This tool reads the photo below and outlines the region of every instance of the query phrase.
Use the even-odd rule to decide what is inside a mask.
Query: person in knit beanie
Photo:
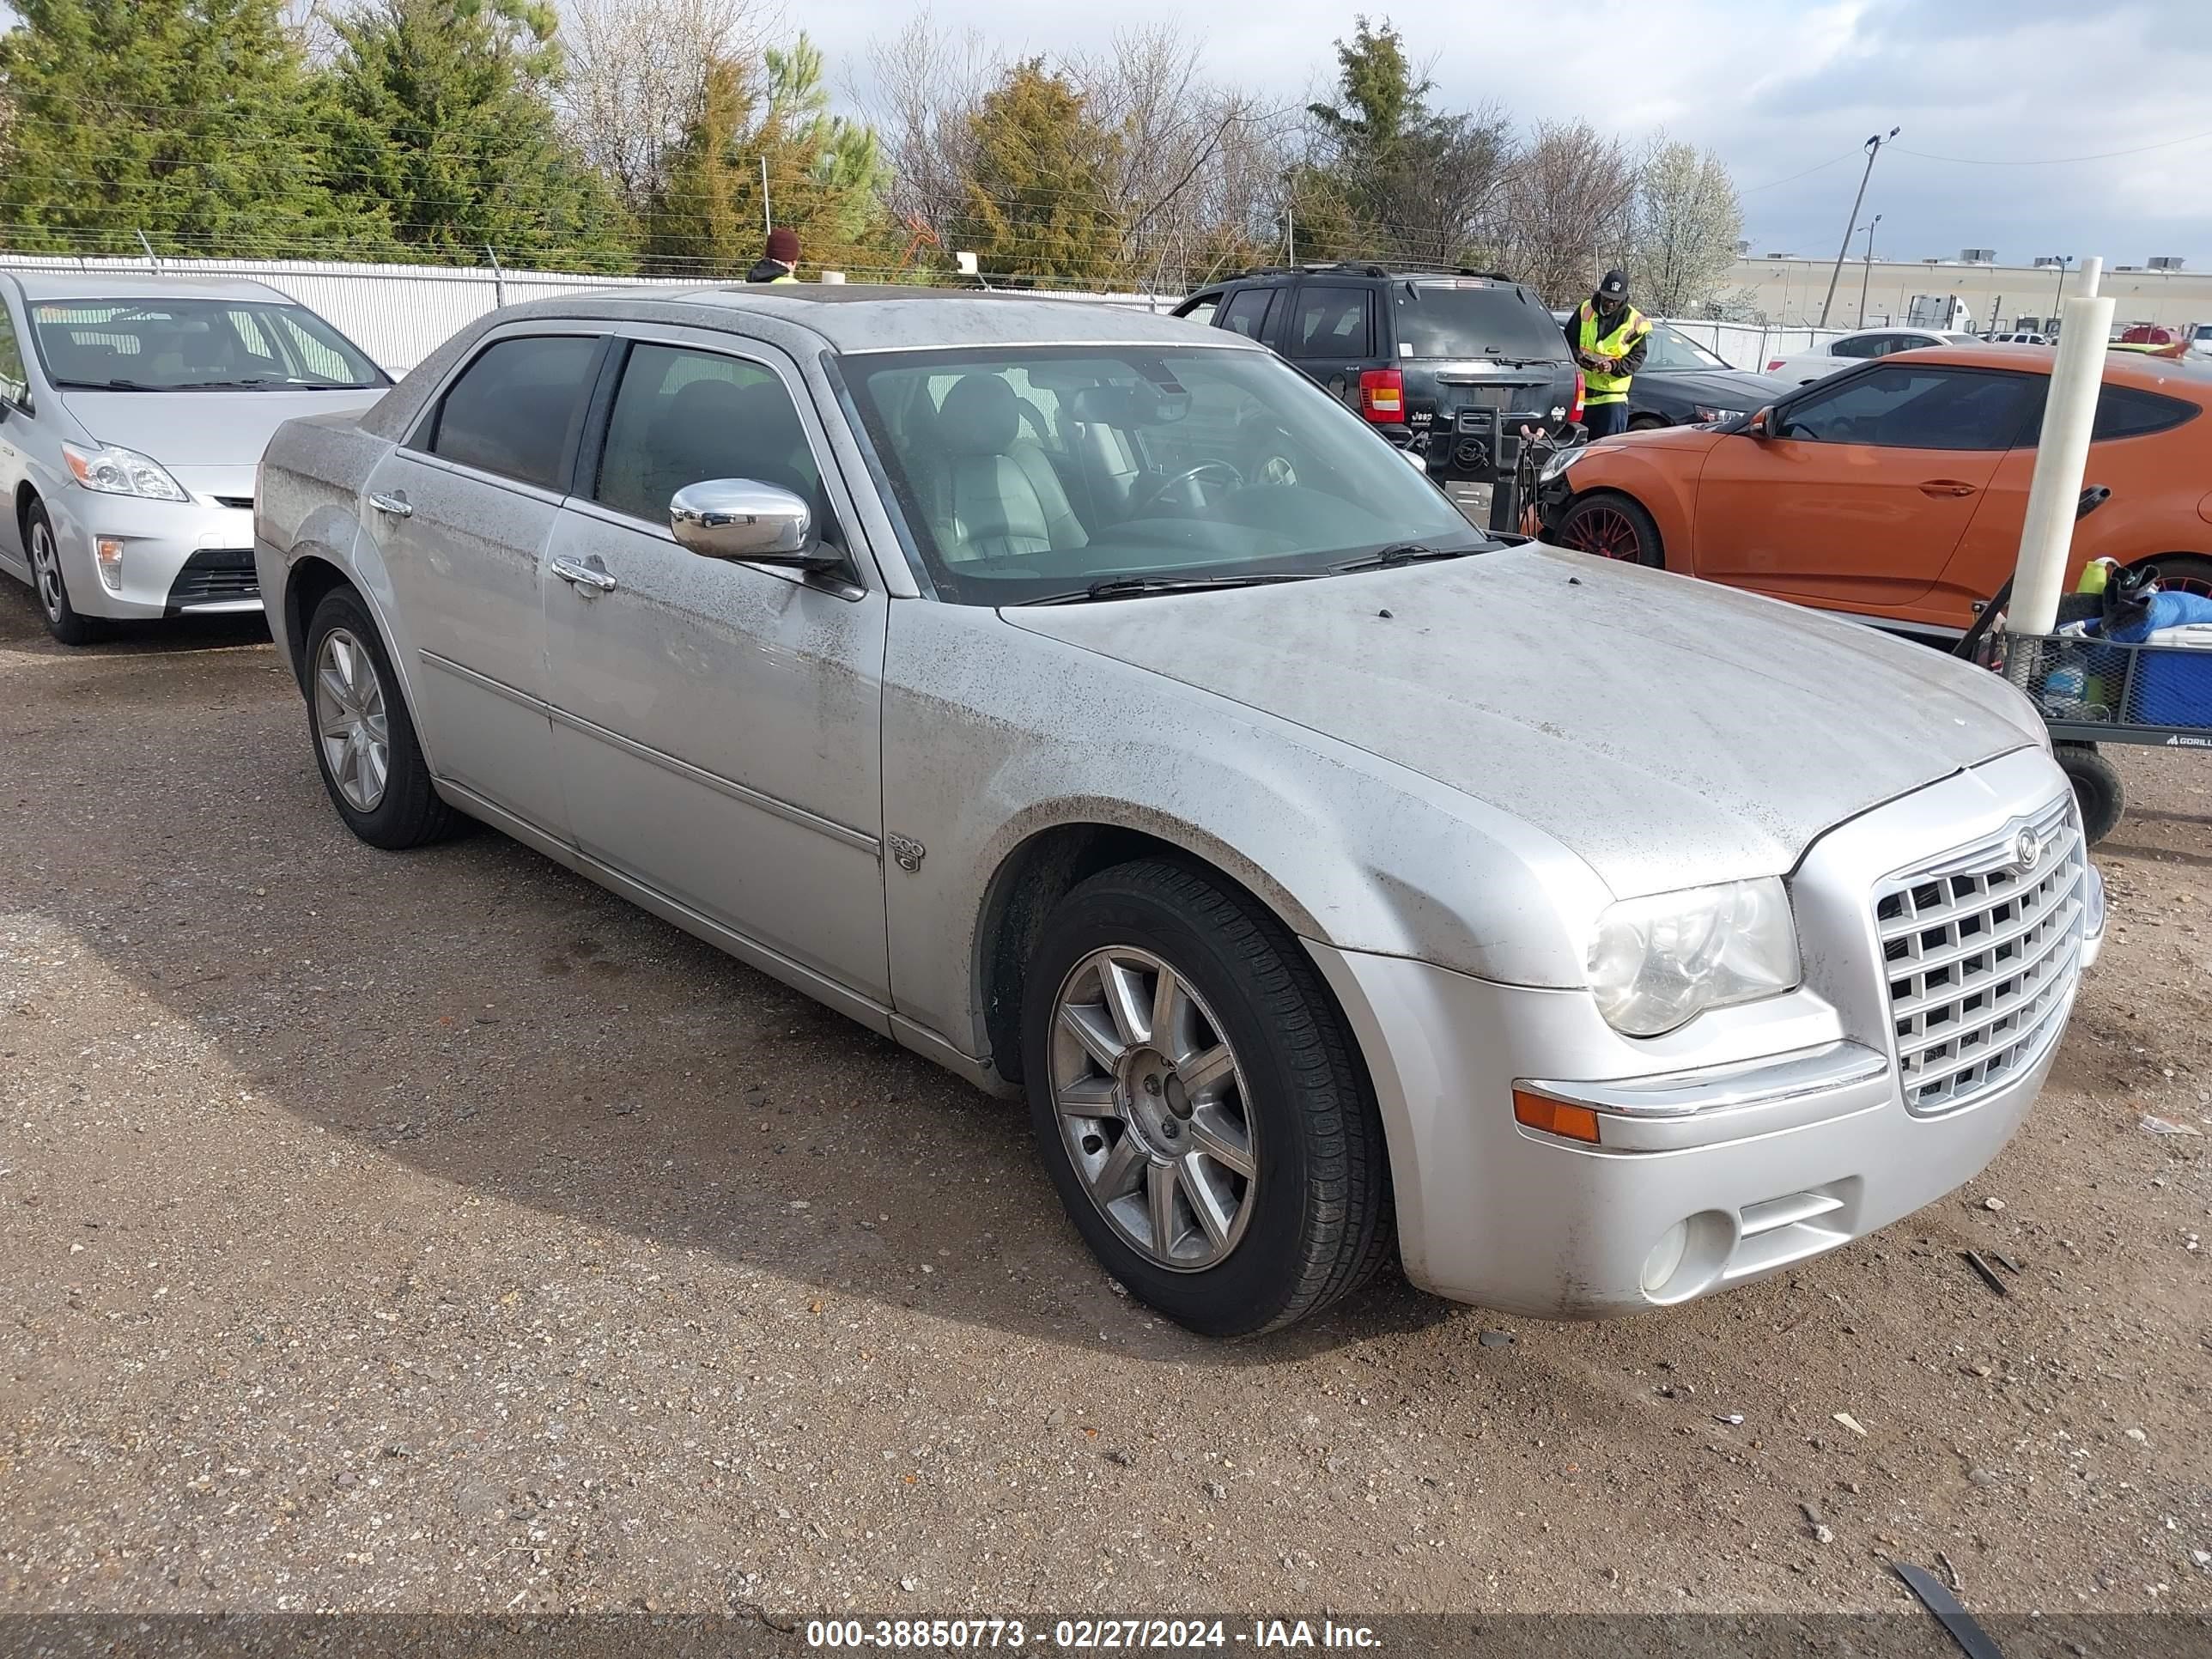
[[[765,240],[764,257],[749,270],[745,281],[750,283],[796,283],[795,270],[801,256],[799,241],[796,233],[787,227],[779,226],[770,230]]]

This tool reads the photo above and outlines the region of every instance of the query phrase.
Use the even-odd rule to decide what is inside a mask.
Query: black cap
[[[1628,287],[1627,278],[1623,271],[1616,269],[1607,271],[1596,291],[1600,297],[1610,300],[1619,300],[1626,297]]]

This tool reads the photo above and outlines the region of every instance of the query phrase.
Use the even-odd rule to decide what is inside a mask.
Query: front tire
[[[1150,1306],[1200,1334],[1233,1338],[1281,1328],[1310,1315],[1370,1279],[1392,1246],[1387,1152],[1371,1091],[1334,1001],[1291,933],[1250,897],[1201,868],[1163,860],[1138,861],[1097,874],[1068,893],[1048,918],[1029,969],[1024,1006],[1024,1067],[1039,1152],[1071,1219],[1109,1272]]]
[[[79,613],[71,601],[59,560],[58,543],[43,504],[34,500],[28,506],[24,520],[25,546],[32,572],[33,592],[50,633],[59,643],[78,647],[106,639],[109,630],[104,620]]]
[[[1559,545],[1623,562],[1654,568],[1664,568],[1663,549],[1656,523],[1638,501],[1615,491],[1597,490],[1573,500],[1559,520],[1556,540]]]
[[[437,794],[377,627],[356,594],[341,586],[326,594],[313,613],[307,637],[308,721],[313,748],[325,786],[339,816],[360,839],[381,849],[403,850],[447,837],[458,828],[461,817]]]

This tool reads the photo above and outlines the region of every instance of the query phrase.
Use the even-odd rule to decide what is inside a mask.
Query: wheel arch
[[[27,557],[27,524],[30,507],[41,501],[35,483],[27,477],[19,482],[15,491],[13,509],[20,544],[24,545]]]
[[[317,552],[301,555],[291,565],[281,604],[290,663],[296,678],[304,690],[307,682],[307,634],[316,608],[330,592],[341,586],[360,594],[360,588],[335,561]],[[362,595],[364,606],[369,605],[366,595]]]
[[[1153,857],[1190,864],[1243,895],[1295,936],[1314,931],[1314,921],[1288,894],[1240,879],[1222,852],[1206,846],[1212,838],[1182,825],[1176,835],[1095,817],[1065,819],[1033,829],[1002,857],[985,885],[977,911],[971,972],[989,1046],[992,1069],[1009,1085],[1022,1084],[1020,1024],[1028,965],[1048,916],[1058,901],[1088,877],[1121,864]]]

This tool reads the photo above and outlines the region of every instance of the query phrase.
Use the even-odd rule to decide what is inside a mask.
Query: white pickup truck
[[[1929,346],[1977,343],[1977,336],[1966,333],[1893,326],[1859,331],[1834,338],[1808,351],[1772,358],[1765,364],[1765,374],[1793,385],[1805,385],[1862,361]]]

